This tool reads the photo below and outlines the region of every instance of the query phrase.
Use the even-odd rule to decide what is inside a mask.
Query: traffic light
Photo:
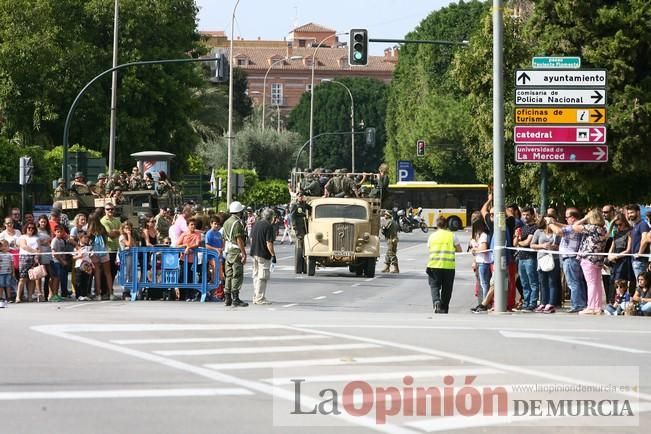
[[[19,184],[24,185],[29,184],[33,182],[33,163],[32,158],[28,156],[23,156],[25,157],[20,157],[19,164]]]
[[[349,33],[350,37],[349,48],[349,64],[352,66],[365,66],[368,62],[368,34],[366,29],[351,29]]]
[[[365,129],[365,141],[366,145],[374,146],[375,144],[375,137],[376,129],[372,127],[370,127]]]
[[[425,154],[425,142],[422,140],[418,140],[417,143],[417,156],[424,156]]]

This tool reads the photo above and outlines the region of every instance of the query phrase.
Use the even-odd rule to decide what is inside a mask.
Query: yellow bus
[[[435,226],[436,219],[440,216],[445,217],[448,223],[448,228],[455,231],[463,228],[469,225],[471,212],[479,210],[486,201],[488,196],[489,186],[485,184],[441,184],[430,181],[407,181],[389,185],[389,200],[393,207],[406,210],[411,206],[415,209],[423,207],[422,217],[429,227]]]

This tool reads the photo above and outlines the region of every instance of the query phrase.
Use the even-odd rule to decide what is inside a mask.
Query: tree
[[[403,159],[412,161],[420,178],[452,182],[469,182],[477,180],[474,171],[467,157],[462,126],[470,123],[462,92],[449,71],[454,54],[467,49],[448,45],[426,45],[404,44],[401,48],[399,59],[389,91],[386,122],[387,136],[387,145],[385,149],[385,159],[392,171],[397,160]],[[462,2],[454,4],[430,14],[406,39],[441,40],[459,42],[466,39],[477,27],[481,16],[487,12],[487,3],[478,1]],[[425,140],[427,147],[426,157],[415,158],[416,140]],[[455,145],[445,149],[436,144]]]
[[[232,167],[243,169],[254,169],[260,179],[286,179],[291,171],[294,163],[295,154],[299,147],[301,138],[296,133],[285,131],[279,133],[275,130],[267,129],[263,131],[257,126],[249,123],[241,130],[237,132],[233,140],[232,151]],[[197,153],[204,162],[205,167],[218,167],[222,168],[227,166],[227,138],[223,137],[217,140],[204,143],[197,148]]]
[[[535,55],[579,55],[582,59],[582,68],[606,68],[608,75],[607,92],[608,98],[607,117],[609,160],[608,164],[584,164],[550,165],[550,199],[562,202],[574,199],[584,204],[642,202],[651,202],[651,194],[648,189],[630,188],[632,182],[639,185],[646,185],[651,182],[651,156],[648,151],[648,139],[651,135],[651,34],[651,8],[648,0],[596,0],[588,2],[538,0],[533,14],[527,24],[527,39],[535,42]]]
[[[351,168],[350,109],[350,96],[342,86],[327,82],[323,82],[314,88],[314,135],[332,132],[343,132],[343,135],[317,137],[313,143],[313,166],[329,168]],[[380,81],[368,78],[347,78],[338,80],[350,89],[354,99],[356,131],[363,132],[359,124],[363,119],[365,127],[376,127],[375,145],[367,145],[362,134],[356,135],[355,141],[356,171],[375,171],[381,162],[385,139],[385,130],[386,86]],[[309,140],[310,104],[310,94],[305,92],[298,105],[289,113],[289,129],[298,132],[304,141]],[[307,165],[307,159],[303,159],[303,164]]]

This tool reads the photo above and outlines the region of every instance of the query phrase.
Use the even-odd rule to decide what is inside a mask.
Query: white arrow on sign
[[[591,139],[592,137],[596,138],[592,141],[596,142],[600,142],[601,138],[605,135],[598,129],[591,129],[590,135]]]
[[[595,155],[597,160],[599,160],[604,159],[602,158],[608,154],[606,153],[608,152],[604,151],[603,147],[600,147],[598,146],[596,147],[597,151],[593,152],[592,151],[592,155]]]
[[[574,337],[550,335],[537,333],[512,332],[510,331],[500,331],[500,334],[508,338],[540,339],[576,345],[588,346],[605,349],[612,351],[618,351],[639,354],[649,353],[648,351],[640,350],[634,348],[603,344],[596,342],[587,342]]]

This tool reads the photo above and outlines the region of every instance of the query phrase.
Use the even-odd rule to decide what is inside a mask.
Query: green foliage
[[[260,181],[247,190],[240,200],[244,204],[257,208],[264,206],[271,206],[289,203],[290,199],[289,191],[287,185],[287,181],[275,179],[277,180],[270,180]]]
[[[411,160],[419,179],[453,182],[472,182],[477,180],[469,160],[462,126],[470,122],[467,106],[455,78],[451,74],[450,66],[454,56],[467,49],[457,46],[404,44],[401,48],[399,59],[389,91],[386,122],[387,144],[385,151],[385,160],[393,172],[396,160]],[[487,2],[461,2],[431,13],[406,39],[440,40],[459,42],[466,39],[477,28],[481,16],[487,12]],[[427,143],[426,158],[416,158],[416,141],[422,139]],[[444,148],[436,144],[453,145]]]
[[[335,168],[350,168],[352,152],[350,133],[351,128],[350,117],[350,96],[342,86],[327,82],[323,82],[314,88],[314,135],[333,132],[344,132],[340,135],[318,137],[313,140],[313,163],[314,167]],[[358,126],[363,119],[365,127],[376,127],[376,145],[366,145],[363,134],[355,134],[355,147],[356,171],[375,171],[382,160],[382,152],[386,140],[385,136],[386,85],[377,80],[365,78],[336,79],[349,88],[354,100],[356,132],[364,132],[363,128]],[[289,128],[299,133],[305,143],[309,138],[310,107],[310,94],[306,91],[298,104],[289,114]],[[308,152],[307,147],[299,164],[308,167]]]
[[[236,133],[232,146],[232,167],[254,170],[260,179],[286,179],[291,171],[296,153],[300,145],[300,137],[296,133],[285,131],[279,133],[272,129],[261,130],[257,125],[249,124]],[[197,150],[197,154],[204,163],[204,167],[227,167],[227,140],[224,136],[218,140],[201,144]]]

